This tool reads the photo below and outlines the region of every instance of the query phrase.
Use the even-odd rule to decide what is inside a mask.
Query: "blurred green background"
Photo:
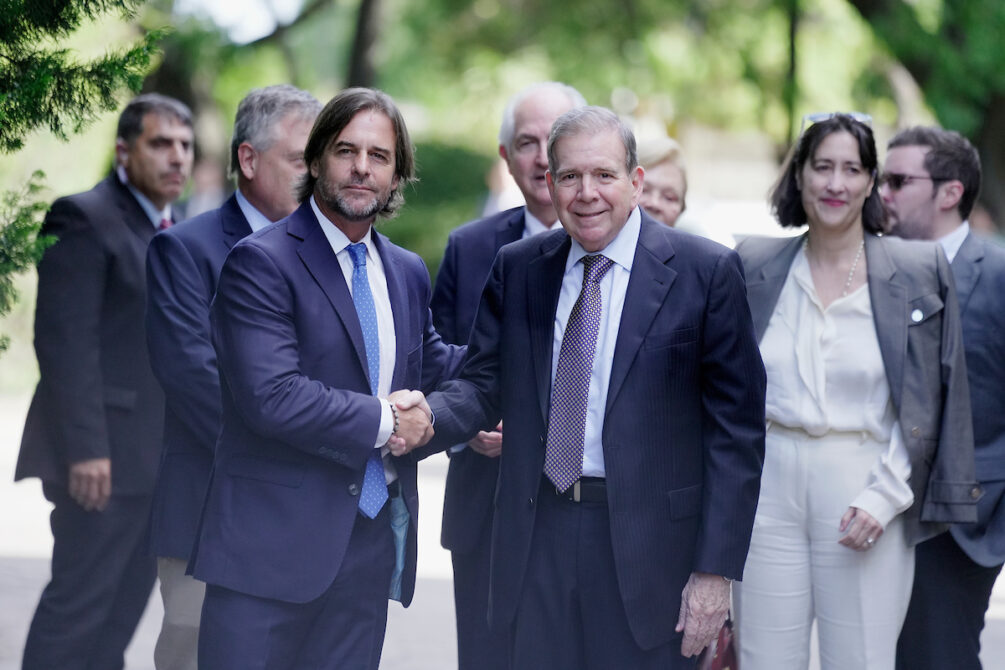
[[[496,161],[498,125],[507,97],[532,82],[554,78],[577,87],[590,103],[608,106],[634,121],[640,135],[664,131],[681,140],[689,166],[689,215],[734,233],[770,224],[763,199],[805,113],[854,109],[871,115],[880,144],[907,124],[938,123],[966,134],[981,151],[985,172],[983,210],[975,223],[989,230],[1005,218],[1005,61],[999,41],[1005,33],[1005,3],[997,0],[625,0],[548,0],[150,0],[135,18],[121,19],[113,14],[83,27],[60,44],[87,58],[133,43],[148,31],[171,27],[144,87],[188,102],[195,113],[200,184],[223,183],[230,129],[237,103],[250,88],[288,81],[309,90],[323,102],[346,85],[373,85],[390,93],[402,108],[416,147],[420,181],[406,193],[406,205],[398,218],[381,225],[394,241],[423,255],[434,278],[448,231],[479,215],[487,194],[486,175]],[[23,149],[0,162],[0,189],[18,188],[36,168],[47,172],[47,199],[90,188],[112,165],[116,113],[108,113],[64,144],[43,131],[29,136]],[[12,339],[11,349],[0,358],[0,392],[23,392],[38,377],[30,341],[35,279],[30,272],[16,281],[22,298],[0,326]]]

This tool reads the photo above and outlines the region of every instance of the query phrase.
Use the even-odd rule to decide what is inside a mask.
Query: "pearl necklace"
[[[863,238],[857,251],[847,278],[844,285],[841,297],[845,297],[847,296],[864,249],[864,238]],[[809,240],[808,236],[805,240],[804,245],[807,250],[809,247]]]
[[[864,237],[858,249],[842,291],[842,298],[847,296],[861,257],[864,249]]]

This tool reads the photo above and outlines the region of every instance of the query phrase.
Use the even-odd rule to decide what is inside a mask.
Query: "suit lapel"
[[[572,240],[566,235],[553,236],[548,235],[541,247],[542,254],[528,264],[527,279],[528,322],[530,329],[530,345],[540,408],[546,423],[549,409],[555,315],[566,263]]]
[[[896,274],[896,268],[885,246],[883,239],[874,235],[865,234],[865,254],[867,266],[869,292],[878,341],[895,407],[901,407],[904,363],[907,349],[908,334],[907,311],[907,288],[901,284]]]
[[[656,315],[660,310],[677,276],[677,271],[666,265],[676,254],[662,226],[648,219],[647,215],[643,214],[642,225],[626,292],[610,376],[605,412],[610,410],[623,384],[638,350]]]
[[[337,258],[330,244],[314,214],[308,200],[289,219],[287,223],[287,234],[302,240],[297,252],[306,267],[328,299],[347,332],[356,354],[364,379],[370,378],[363,335],[353,301]]]
[[[980,276],[981,267],[980,262],[983,258],[984,254],[982,243],[972,233],[968,234],[953,260],[951,267],[954,276],[961,315],[965,313],[967,305]]]
[[[759,343],[763,337],[795,257],[804,243],[805,234],[788,240],[779,240],[778,252],[770,256],[761,268],[749,268],[746,285],[748,302],[752,315],[756,337]]]
[[[496,229],[495,242],[495,248],[498,249],[505,245],[521,239],[524,229],[524,217],[525,207],[518,207],[510,215],[500,222]]]
[[[236,195],[231,195],[221,208],[223,243],[228,250],[232,248],[238,241],[252,232],[251,228],[239,206]]]
[[[404,387],[404,377],[407,365],[408,347],[410,340],[408,336],[408,324],[411,323],[410,314],[411,307],[407,299],[407,290],[404,269],[400,264],[389,240],[384,236],[373,230],[372,237],[383,264],[387,285],[389,300],[392,310],[396,340],[395,345],[395,362],[391,385],[391,390]]]
[[[130,230],[145,242],[149,243],[156,231],[150,219],[128,187],[120,181],[117,174],[113,172],[106,180],[114,194],[114,199],[123,219]]]

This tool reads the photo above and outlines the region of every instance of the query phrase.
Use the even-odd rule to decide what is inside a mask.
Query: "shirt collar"
[[[961,225],[946,235],[936,241],[941,244],[949,262],[952,262],[962,245],[970,231],[969,221],[964,221]]]
[[[117,176],[122,184],[125,185],[130,192],[135,198],[155,228],[159,228],[161,221],[165,219],[171,220],[171,204],[167,204],[163,210],[158,210],[152,202],[129,182],[127,174],[123,166],[119,165],[116,169]]]
[[[329,219],[323,214],[312,195],[309,202],[333,251],[337,254],[345,249],[352,241]],[[360,241],[366,245],[368,258],[372,259],[376,257],[376,251],[373,244],[372,237],[372,224],[364,236]]]
[[[252,205],[238,188],[235,192],[237,202],[240,209],[251,228],[252,232],[256,232],[261,229],[272,223],[268,218]]]
[[[555,222],[553,222],[551,228],[548,227],[542,222],[525,207],[524,210],[524,232],[523,237],[525,238],[554,229]]]
[[[613,240],[603,249],[598,252],[630,272],[639,238],[641,227],[641,218],[640,209],[636,206],[630,214],[626,223]],[[589,253],[573,238],[572,243],[566,267],[566,274],[570,271],[580,259]]]

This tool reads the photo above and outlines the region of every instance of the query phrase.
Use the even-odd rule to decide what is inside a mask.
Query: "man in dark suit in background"
[[[194,577],[207,583],[199,640],[199,666],[207,670],[378,668],[389,597],[408,605],[414,592],[418,498],[414,447],[424,444],[432,433],[427,406],[399,410],[393,403],[411,389],[427,389],[458,369],[463,350],[443,343],[434,331],[429,310],[430,282],[423,261],[372,230],[376,218],[393,214],[403,201],[401,191],[413,179],[413,151],[402,116],[389,96],[373,89],[348,88],[331,100],[319,114],[303,155],[309,170],[299,190],[300,206],[292,215],[236,244],[224,263],[210,317],[223,388],[222,428],[216,446],[213,472],[192,563]]]
[[[219,379],[210,333],[209,313],[221,267],[230,249],[240,239],[292,213],[297,207],[295,192],[305,169],[303,155],[308,136],[321,105],[311,94],[286,84],[252,90],[238,105],[231,147],[231,173],[237,177],[237,191],[220,207],[160,233],[152,240],[148,254],[147,334],[152,368],[166,395],[164,442],[150,518],[150,549],[157,559],[164,616],[154,655],[156,670],[196,670],[199,623],[205,585],[185,574],[211,472],[213,453],[220,425],[221,406]]]
[[[22,662],[25,669],[118,669],[154,583],[157,567],[143,544],[160,450],[165,400],[149,363],[144,326],[146,250],[156,231],[172,224],[171,203],[180,196],[190,174],[193,155],[192,119],[188,108],[176,100],[151,93],[132,99],[120,116],[116,144],[117,171],[87,192],[58,199],[47,216],[41,233],[59,238],[40,261],[35,327],[35,345],[41,376],[27,416],[15,478],[40,477],[46,498],[55,505],[50,517],[53,536],[52,578],[43,592],[29,631]]]
[[[898,645],[897,666],[900,670],[980,669],[980,636],[992,589],[1005,559],[1005,415],[1002,411],[1005,383],[1005,250],[971,232],[967,221],[980,190],[981,169],[977,150],[958,133],[930,127],[915,127],[900,132],[889,143],[880,190],[894,234],[907,238],[939,241],[950,260],[959,302],[972,408],[976,474],[984,495],[977,503],[978,523],[952,526],[949,531],[917,545],[913,592]]]
[[[460,226],[451,233],[437,277],[431,305],[435,327],[445,342],[466,345],[489,269],[499,249],[506,244],[553,228],[558,219],[546,184],[548,134],[554,121],[567,110],[587,104],[574,88],[552,81],[530,86],[513,96],[505,110],[499,136],[499,151],[527,204]],[[499,429],[480,433],[466,444],[451,447],[444,502],[441,542],[452,554],[459,668],[463,670],[486,670],[507,668],[507,635],[491,633],[487,621],[492,511],[502,437]]]
[[[764,374],[746,301],[740,263],[734,251],[659,224],[638,209],[643,180],[631,131],[609,110],[587,107],[567,112],[555,122],[550,134],[548,186],[564,229],[506,245],[496,257],[477,313],[463,375],[428,398],[436,419],[436,443],[460,441],[503,418],[504,430],[493,532],[490,603],[491,625],[510,634],[512,667],[522,669],[687,668],[718,631],[728,611],[730,579],[741,577],[758,497],[764,442]]]

